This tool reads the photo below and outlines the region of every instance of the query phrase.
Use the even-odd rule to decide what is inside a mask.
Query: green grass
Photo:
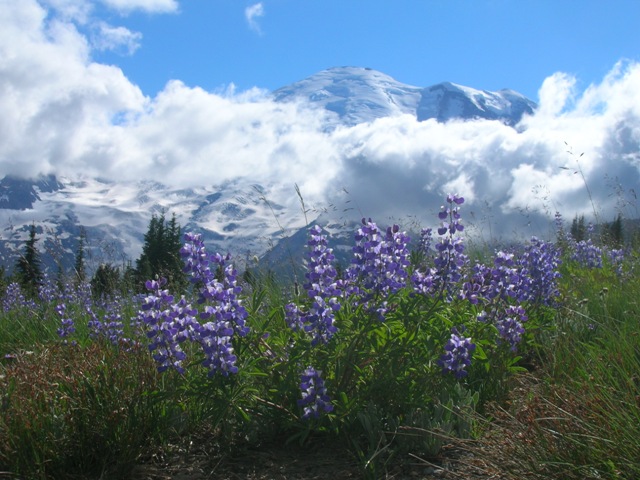
[[[547,333],[540,347],[545,362],[534,376],[522,377],[519,388],[512,391],[510,407],[500,410],[499,420],[494,426],[507,440],[492,458],[493,462],[516,477],[583,479],[640,479],[640,312],[638,302],[640,298],[640,280],[633,275],[620,280],[607,268],[601,270],[567,269],[563,286],[568,302],[558,312],[555,330]]]
[[[342,444],[360,464],[363,477],[380,478],[392,460],[408,454],[431,461],[438,457],[445,442],[469,438],[495,445],[496,431],[504,438],[498,448],[481,450],[487,461],[514,478],[640,478],[640,281],[633,274],[620,280],[609,266],[592,271],[568,262],[563,266],[562,303],[556,309],[530,308],[525,339],[517,354],[496,342],[496,328],[476,321],[477,306],[414,296],[408,289],[385,299],[391,308],[384,323],[362,307],[345,304],[337,314],[338,334],[329,344],[312,347],[305,332],[293,332],[285,323],[284,306],[291,298],[287,286],[279,285],[271,276],[254,275],[242,292],[251,334],[233,341],[239,369],[238,375],[208,377],[200,364],[202,353],[185,344],[189,357],[185,374],[157,372],[143,336],[135,338],[141,343],[115,345],[89,339],[86,312],[77,306],[68,306],[76,324],[75,344],[62,344],[56,333],[60,320],[51,304],[0,313],[0,470],[20,478],[124,478],[143,457],[165,443],[206,429],[229,449],[283,442],[306,444],[313,438]],[[300,420],[300,371],[310,365],[322,371],[335,410],[315,421]],[[478,346],[468,376],[460,379],[443,374],[437,362],[453,327],[464,325]],[[125,305],[125,326],[136,313],[135,304]]]

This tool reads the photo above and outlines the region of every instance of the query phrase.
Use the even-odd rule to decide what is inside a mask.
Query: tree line
[[[183,266],[179,251],[182,244],[182,227],[178,224],[175,214],[169,219],[162,213],[152,215],[144,240],[142,251],[134,266],[132,264],[117,266],[111,263],[100,263],[90,279],[87,278],[86,256],[87,241],[85,229],[80,229],[73,268],[65,274],[58,272],[57,282],[78,285],[89,282],[94,295],[100,296],[118,293],[139,293],[144,291],[144,284],[147,280],[162,277],[166,278],[174,291],[183,291],[188,283],[186,275],[182,270]],[[44,275],[41,256],[37,247],[38,237],[37,228],[34,222],[29,229],[29,235],[16,261],[11,275],[7,275],[5,266],[0,266],[0,295],[9,283],[15,282],[19,284],[25,297],[37,297],[39,286],[43,283]]]

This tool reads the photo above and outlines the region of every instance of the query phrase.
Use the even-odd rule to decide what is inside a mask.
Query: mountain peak
[[[282,102],[293,101],[302,99],[335,114],[336,118],[333,124],[344,124],[349,126],[372,121],[377,118],[407,114],[415,116],[417,120],[422,121],[433,118],[441,122],[457,119],[472,119],[481,118],[501,121],[509,125],[516,125],[524,114],[532,114],[537,104],[517,92],[505,89],[497,92],[476,89],[449,82],[442,82],[429,87],[418,87],[402,83],[388,75],[370,68],[350,66],[329,68],[273,92],[274,100]]]
[[[402,84],[386,74],[370,68],[347,66],[330,68],[319,72],[307,78],[277,90],[273,94],[275,101],[285,102],[302,99],[311,101],[313,104],[337,115],[336,124],[340,123],[352,126],[383,117],[404,114],[413,114],[419,97],[420,88]]]

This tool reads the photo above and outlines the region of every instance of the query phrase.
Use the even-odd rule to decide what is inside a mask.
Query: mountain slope
[[[151,216],[165,211],[167,216],[175,214],[184,232],[192,230],[201,233],[210,249],[223,253],[231,252],[242,261],[248,257],[262,254],[285,235],[291,234],[304,226],[304,220],[295,209],[286,208],[270,200],[271,188],[240,179],[222,185],[188,189],[176,189],[154,182],[115,182],[85,178],[62,178],[55,180],[57,189],[49,191],[40,190],[42,179],[24,180],[5,177],[2,181],[6,192],[32,192],[35,199],[30,208],[0,208],[0,263],[11,269],[26,241],[31,223],[37,226],[38,248],[43,253],[45,265],[53,269],[58,262],[64,265],[73,265],[81,227],[86,231],[87,264],[90,270],[105,262],[120,265],[133,261],[139,256]],[[21,206],[8,195],[4,205]]]

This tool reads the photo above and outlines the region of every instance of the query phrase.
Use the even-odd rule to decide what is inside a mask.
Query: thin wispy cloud
[[[178,11],[179,5],[177,0],[99,0],[104,4],[109,7],[124,13],[131,12],[137,10],[145,11],[149,13],[170,13]]]
[[[95,26],[94,33],[91,39],[92,46],[97,50],[109,50],[118,52],[127,55],[132,55],[140,46],[142,38],[142,34],[138,32],[133,32],[126,28],[121,26],[117,27],[112,26],[104,22],[98,22]]]
[[[265,10],[262,2],[255,4],[250,6],[245,9],[245,17],[247,21],[250,28],[261,35],[262,32],[257,20],[265,15]]]

